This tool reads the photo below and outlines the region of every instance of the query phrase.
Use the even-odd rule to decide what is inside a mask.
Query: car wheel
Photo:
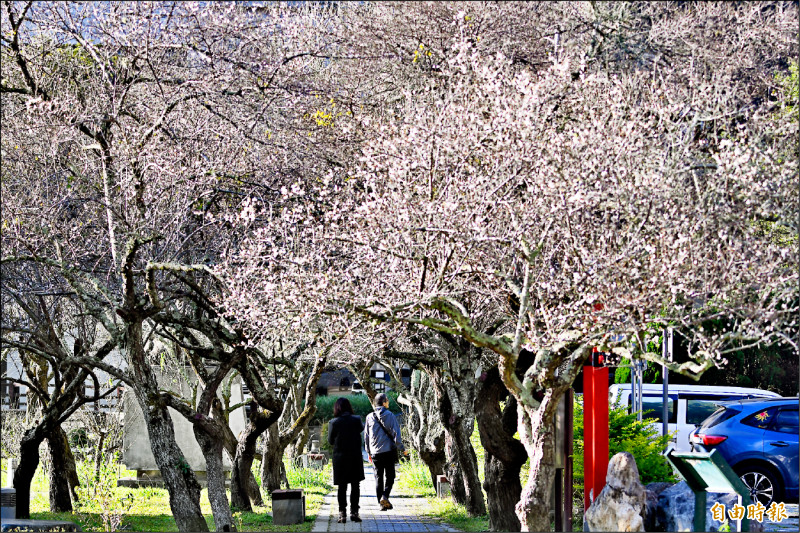
[[[782,496],[781,487],[774,473],[767,468],[756,465],[752,465],[737,469],[737,473],[750,491],[751,500],[755,503],[757,501],[768,508],[773,501],[782,501]]]

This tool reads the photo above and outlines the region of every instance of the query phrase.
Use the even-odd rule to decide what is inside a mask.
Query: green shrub
[[[97,471],[92,459],[86,459],[76,464],[80,485],[76,490],[78,497],[76,504],[76,511],[85,516],[96,514],[101,518],[103,531],[118,531],[120,527],[141,493],[137,492],[117,490],[117,485],[119,474],[118,468],[120,451],[116,451],[109,457],[105,457],[101,462]]]
[[[316,405],[317,409],[313,420],[325,424],[333,417],[333,408],[338,396],[317,396],[316,401]],[[345,397],[349,400],[353,408],[355,414],[363,418],[373,411],[371,400],[366,394],[352,394]],[[389,410],[396,414],[402,413],[400,407],[396,400],[398,394],[394,391],[390,391],[386,394],[389,398]]]
[[[332,453],[333,449],[332,445],[328,442],[328,423],[327,421],[322,424],[321,430],[320,441],[320,448],[325,451]]]
[[[670,440],[670,435],[662,436],[660,430],[646,421],[638,421],[636,413],[628,413],[627,408],[617,403],[609,408],[609,458],[621,451],[630,452],[635,458],[642,484],[656,482],[675,482],[673,472],[666,459],[662,454]],[[584,481],[584,431],[583,400],[582,396],[576,396],[574,414],[574,451],[573,460],[575,493],[582,496]]]

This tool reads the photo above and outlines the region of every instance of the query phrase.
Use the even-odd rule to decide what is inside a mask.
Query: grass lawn
[[[437,497],[430,476],[429,470],[413,451],[410,460],[399,464],[397,471],[397,478],[392,492],[398,494],[425,497],[428,502],[428,507],[423,511],[423,515],[440,522],[444,522],[462,531],[489,531],[488,515],[473,517],[468,515],[464,506],[456,503],[450,498],[442,499]]]
[[[80,465],[78,470],[82,485],[79,491],[79,506],[74,513],[53,513],[49,512],[48,488],[49,484],[44,470],[40,467],[37,471],[32,484],[31,507],[31,518],[45,520],[65,520],[77,523],[85,531],[106,531],[110,530],[159,532],[166,531],[178,531],[171,513],[167,490],[157,488],[141,488],[133,489],[116,487],[117,477],[134,476],[134,472],[121,470],[111,473],[105,472],[101,483],[89,483],[88,471]],[[264,507],[256,507],[255,512],[233,513],[238,531],[310,532],[325,495],[333,488],[328,483],[330,476],[330,464],[321,470],[286,469],[291,488],[303,488],[306,496],[306,519],[304,523],[290,526],[272,524],[271,503],[268,497]],[[214,530],[213,518],[206,489],[201,492],[200,505],[210,529]],[[2,484],[6,483],[6,464],[3,460]]]

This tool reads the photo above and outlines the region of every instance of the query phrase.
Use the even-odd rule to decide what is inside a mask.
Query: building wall
[[[124,411],[122,462],[128,469],[140,471],[159,471],[153,455],[147,430],[140,407],[133,393],[127,392],[123,398],[123,413]],[[169,408],[175,431],[176,440],[192,470],[205,473],[206,464],[200,447],[195,438],[192,424],[173,409]],[[189,368],[185,376],[178,372],[161,373],[157,371],[159,384],[164,388],[189,398],[191,397],[191,384],[197,381]],[[236,435],[244,429],[246,424],[244,407],[241,407],[229,414],[230,427]],[[242,390],[240,378],[236,378],[231,388],[231,404],[241,403],[242,399]],[[230,470],[231,464],[227,454],[223,453],[223,462],[225,470]]]

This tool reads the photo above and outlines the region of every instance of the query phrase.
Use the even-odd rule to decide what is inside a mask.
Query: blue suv
[[[800,472],[798,460],[798,443],[800,431],[798,420],[798,398],[776,398],[771,400],[757,399],[725,402],[695,430],[689,436],[693,451],[706,452],[717,449],[750,490],[753,501],[757,500],[767,507],[774,501],[797,501]]]

